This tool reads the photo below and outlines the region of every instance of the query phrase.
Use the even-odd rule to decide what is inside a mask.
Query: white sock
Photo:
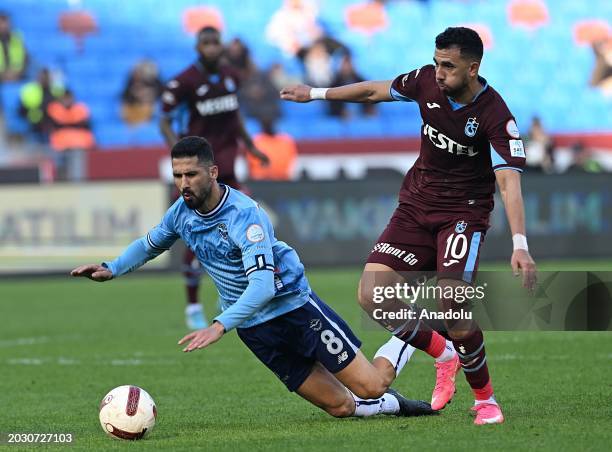
[[[475,400],[475,401],[474,405],[476,406],[484,403],[497,405],[497,403],[493,395],[491,397],[485,400]]]
[[[446,344],[443,352],[439,357],[435,358],[436,363],[437,362],[444,362],[449,361],[449,360],[454,358],[456,354],[453,343],[451,341],[447,340],[446,339]]]
[[[203,308],[201,304],[199,303],[190,303],[186,305],[185,311],[186,315],[190,315],[197,312],[202,312],[203,314]]]
[[[392,336],[389,341],[382,345],[373,358],[382,357],[389,361],[394,368],[396,376],[398,376],[403,368],[410,358],[415,350],[415,348],[409,344],[394,336]]]
[[[399,413],[399,403],[396,397],[389,393],[385,393],[383,396],[377,399],[361,399],[353,394],[356,406],[354,416],[357,417],[367,417],[382,414],[391,415]]]

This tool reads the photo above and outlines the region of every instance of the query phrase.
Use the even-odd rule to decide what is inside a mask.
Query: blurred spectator
[[[302,61],[304,72],[304,77],[305,83],[315,87],[329,87],[334,77],[334,68],[337,64],[338,59],[349,53],[349,49],[342,43],[330,36],[326,35],[318,39],[309,47],[301,49],[296,56]]]
[[[159,72],[155,63],[146,60],[139,63],[133,68],[122,95],[122,103],[121,116],[125,122],[132,125],[150,121],[153,115],[156,103],[163,89],[163,85],[159,78]]]
[[[314,87],[329,87],[333,79],[333,75],[332,58],[325,45],[322,41],[318,40],[303,53],[303,60],[305,79],[306,83]]]
[[[554,142],[552,138],[546,131],[543,126],[539,117],[534,116],[528,133],[527,152],[526,151],[527,159],[526,163],[528,168],[542,171],[549,174],[555,172],[555,154]]]
[[[27,68],[28,56],[22,36],[18,31],[13,31],[11,26],[10,17],[5,13],[0,13],[0,82],[14,81],[21,80],[25,77],[25,73]]]
[[[76,102],[73,94],[70,90],[66,90],[59,100],[52,101],[47,108],[50,125],[50,144],[55,153],[58,178],[62,180],[83,180],[85,175],[84,166],[84,152],[91,149],[95,146],[95,140],[91,128],[89,108],[82,102]]]
[[[581,141],[573,145],[572,148],[574,160],[573,164],[568,168],[567,172],[576,172],[599,173],[603,172],[604,169],[599,161],[594,158],[592,150],[585,147]]]
[[[280,63],[274,63],[270,68],[268,72],[269,77],[271,81],[275,87],[278,92],[283,88],[290,85],[302,83],[301,78],[287,73],[284,68]]]
[[[259,70],[252,64],[250,76],[243,82],[242,87],[239,93],[239,102],[246,115],[260,120],[265,119],[277,120],[281,115],[279,91],[272,81],[269,72]]]
[[[20,91],[20,115],[25,118],[30,125],[32,131],[41,138],[47,131],[47,107],[50,102],[59,97],[64,93],[63,87],[54,81],[49,70],[44,67],[39,73],[36,81],[32,81],[24,85]]]
[[[274,120],[270,119],[261,119],[262,132],[254,137],[254,142],[257,148],[261,150],[269,159],[269,164],[265,166],[256,158],[247,153],[247,160],[249,171],[250,179],[255,180],[288,180],[293,179],[298,150],[295,141],[290,135],[283,133],[276,133]]]
[[[248,78],[256,68],[250,56],[250,51],[244,42],[238,38],[234,38],[227,46],[225,52],[225,56],[227,59],[229,64],[235,68],[243,80]]]
[[[364,81],[363,77],[357,73],[352,61],[351,55],[347,53],[343,57],[338,71],[335,75],[330,86],[335,87]],[[348,117],[349,112],[344,102],[334,101],[329,102],[329,113],[333,116],[344,117],[344,118]],[[376,114],[376,108],[374,104],[363,103],[359,105],[364,114],[370,116]]]
[[[285,0],[281,8],[274,13],[266,27],[265,33],[267,41],[279,48],[288,56],[295,56],[300,49],[308,47],[317,39],[322,36],[323,31],[317,23],[317,19],[318,11],[315,2],[308,0]]]
[[[612,37],[605,40],[599,41],[593,44],[593,49],[595,56],[595,66],[592,73],[590,83],[591,86],[598,87],[607,96],[612,96]]]

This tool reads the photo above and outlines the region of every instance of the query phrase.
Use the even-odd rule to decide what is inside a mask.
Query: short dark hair
[[[449,27],[436,37],[435,44],[437,49],[447,49],[453,46],[457,46],[460,50],[461,57],[472,57],[479,61],[482,59],[483,53],[483,43],[477,32],[472,29],[464,27]]]
[[[208,33],[214,33],[219,35],[221,34],[220,30],[215,27],[211,26],[204,26],[198,31],[197,36],[196,34],[198,40],[200,39],[201,35]]]
[[[187,136],[178,141],[172,148],[171,153],[171,158],[182,158],[197,157],[199,162],[209,165],[214,164],[214,156],[212,147],[208,141],[202,137],[192,136]]]

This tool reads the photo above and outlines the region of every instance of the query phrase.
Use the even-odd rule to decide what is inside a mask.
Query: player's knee
[[[381,397],[388,389],[388,385],[384,382],[382,378],[376,377],[363,382],[356,387],[351,389],[354,394],[358,397],[364,399],[373,399]]]
[[[355,411],[355,403],[352,397],[348,397],[339,404],[325,407],[324,410],[329,414],[334,417],[339,418],[349,417],[353,415]]]

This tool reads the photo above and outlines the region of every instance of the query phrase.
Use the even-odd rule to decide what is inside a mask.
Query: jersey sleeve
[[[526,161],[526,155],[523,141],[521,140],[520,133],[515,120],[508,111],[508,116],[495,122],[488,134],[488,138],[490,145],[491,159],[493,170],[496,171],[504,169],[511,169],[517,171],[522,172]]]
[[[256,271],[274,271],[274,262],[271,242],[272,234],[272,226],[269,222],[267,216],[261,214],[259,207],[254,206],[243,210],[238,214],[230,226],[228,232],[231,239],[241,251],[244,270],[247,276]]]
[[[111,272],[115,278],[133,271],[164,252],[175,242],[178,237],[174,227],[175,205],[167,211],[160,224],[151,229],[147,235],[136,240],[130,244],[122,254],[112,261],[108,262],[103,263]]]
[[[416,101],[418,96],[420,82],[419,75],[421,74],[422,68],[420,69],[416,69],[408,73],[401,74],[393,80],[390,89],[390,94],[393,100],[398,101],[409,102]]]
[[[175,220],[179,203],[180,201],[180,197],[168,210],[159,224],[150,230],[146,236],[147,244],[153,249],[162,252],[169,249],[179,237],[179,235],[176,231],[175,224]]]
[[[165,114],[169,114],[181,104],[188,99],[190,89],[187,77],[182,73],[165,84],[161,97],[162,105],[162,110]]]

